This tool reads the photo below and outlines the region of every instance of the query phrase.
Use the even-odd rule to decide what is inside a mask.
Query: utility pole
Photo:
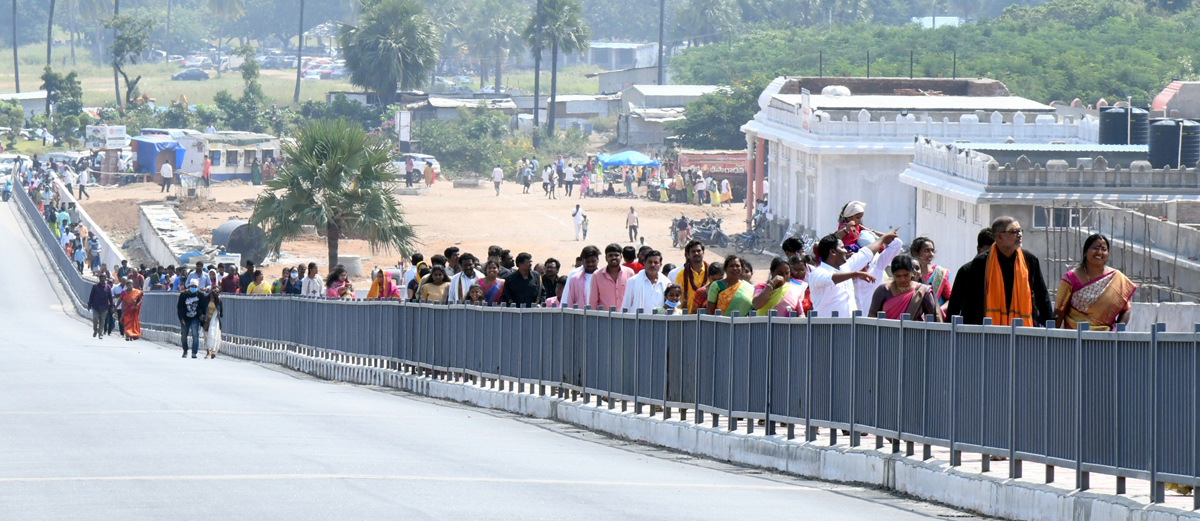
[[[13,53],[14,65],[15,87],[16,92],[20,94],[19,64],[17,38],[17,0],[12,0],[12,33]]]
[[[658,85],[665,85],[664,64],[664,58],[665,54],[664,45],[664,33],[665,11],[665,0],[660,0],[660,18],[658,40],[657,78]]]
[[[533,142],[534,147],[537,147],[539,140],[538,131],[540,127],[540,86],[541,56],[542,52],[541,45],[542,13],[542,0],[537,0],[535,10],[535,40],[533,48],[535,63],[534,92],[535,97],[534,101]]]
[[[165,52],[169,61],[171,54],[171,44],[170,37],[172,2],[172,0],[167,0],[166,34],[164,42]]]

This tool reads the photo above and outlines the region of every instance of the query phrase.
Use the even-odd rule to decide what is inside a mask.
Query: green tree
[[[765,78],[757,77],[751,80],[737,82],[730,87],[702,96],[698,99],[689,103],[686,108],[686,119],[666,123],[666,130],[678,136],[679,145],[686,148],[742,150],[746,147],[745,135],[741,132],[740,127],[752,118],[759,109],[758,96],[769,82]]]
[[[55,113],[64,116],[78,116],[82,111],[82,87],[77,73],[73,71],[65,75],[53,71],[48,65],[43,71],[41,89],[47,92],[47,105],[53,104]]]
[[[241,98],[235,98],[226,90],[219,91],[214,97],[214,102],[224,115],[225,123],[234,130],[258,132],[263,132],[267,130],[267,123],[264,119],[264,109],[271,102],[264,93],[258,80],[260,71],[258,63],[254,56],[254,49],[248,46],[242,46],[233,54],[245,58],[239,67],[244,83],[244,90]]]
[[[104,27],[115,30],[116,36],[112,44],[108,48],[108,54],[111,64],[124,80],[125,86],[125,104],[133,103],[137,86],[142,78],[140,74],[131,80],[126,69],[128,65],[137,64],[141,55],[148,49],[148,39],[153,26],[152,20],[146,19],[139,19],[126,15],[120,15],[105,22]]]
[[[339,31],[339,43],[349,71],[352,84],[374,91],[384,106],[390,104],[395,97],[398,88],[407,90],[422,86],[430,78],[437,63],[439,41],[432,23],[425,14],[422,5],[412,0],[367,0],[358,26],[342,25]]]
[[[677,30],[681,38],[685,39],[693,46],[721,41],[725,34],[731,30],[738,17],[734,3],[730,0],[691,0],[679,6],[677,16],[679,26]]]
[[[246,12],[246,0],[209,0],[209,9],[212,16],[217,22],[218,28],[217,34],[219,35],[223,33],[228,34],[232,23],[244,17]],[[220,37],[217,37],[218,57],[216,65],[218,77],[221,77],[223,68],[222,58],[223,48],[226,43],[232,40],[233,36],[229,35],[224,44]]]
[[[503,61],[507,53],[515,50],[519,50],[522,44],[520,32],[522,28],[523,16],[518,2],[514,0],[484,0],[481,4],[481,8],[487,15],[488,24],[486,28],[487,36],[494,46],[493,52],[495,72],[494,77],[494,86],[497,93],[501,92],[502,84],[502,71]]]
[[[20,104],[14,101],[10,101],[0,100],[0,126],[8,127],[14,130],[7,133],[8,144],[11,146],[15,144],[19,133],[17,130],[25,126],[25,114],[23,109]]]
[[[556,101],[558,58],[560,52],[571,54],[587,51],[591,36],[589,28],[583,23],[582,8],[578,0],[543,0],[540,39],[539,38],[536,13],[529,21],[522,35],[530,48],[536,52],[549,46],[551,50],[551,86],[550,107],[554,107]],[[555,131],[555,110],[549,110],[547,135],[553,135]]]
[[[411,253],[415,240],[413,229],[406,221],[401,205],[394,196],[395,167],[391,161],[390,148],[384,141],[369,135],[358,124],[339,120],[317,120],[300,127],[294,141],[283,144],[283,152],[289,159],[256,201],[250,223],[264,228],[268,247],[278,253],[283,242],[299,235],[304,225],[312,225],[326,232],[329,266],[336,266],[340,239],[346,236],[363,236],[373,250],[397,251],[403,255]]]

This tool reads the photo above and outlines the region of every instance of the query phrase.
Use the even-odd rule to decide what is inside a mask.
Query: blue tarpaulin
[[[604,167],[615,166],[647,166],[658,167],[661,163],[641,153],[632,150],[614,154],[597,156],[599,161]]]
[[[172,168],[178,170],[183,160],[186,149],[169,136],[153,135],[131,137],[131,141],[136,145],[136,173],[157,174],[157,157],[164,151],[174,151],[174,157],[171,162]]]

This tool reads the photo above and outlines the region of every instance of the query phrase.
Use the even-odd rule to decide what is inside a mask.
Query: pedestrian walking
[[[199,292],[198,282],[193,280],[188,286],[186,291],[180,294],[177,303],[177,316],[181,325],[181,344],[183,348],[183,357],[187,357],[189,334],[192,340],[192,358],[196,358],[199,347],[199,337],[201,325],[208,307],[208,296]]]
[[[496,194],[497,198],[500,194],[500,189],[504,174],[503,170],[500,166],[496,166],[492,172],[492,180],[494,184]]]
[[[574,167],[568,164],[564,169],[563,184],[565,196],[569,197],[572,196],[574,182],[576,175],[576,171]]]
[[[542,184],[545,196],[549,197],[550,183],[550,169],[548,165],[547,167],[543,169],[541,173],[542,177]]]
[[[164,192],[168,194],[170,193],[170,189],[174,176],[173,167],[169,161],[163,163],[160,172],[162,179],[162,186],[160,190],[160,194]]]
[[[411,188],[413,185],[413,173],[415,166],[414,161],[412,156],[406,156],[405,161],[405,176],[406,188]]]
[[[631,242],[635,241],[638,235],[639,219],[637,214],[633,206],[631,206],[626,222],[629,240]]]
[[[582,224],[585,217],[585,213],[582,210],[579,204],[577,204],[574,211],[573,210],[572,215],[575,231],[575,240],[579,242],[582,229]]]
[[[210,297],[206,310],[204,323],[206,359],[216,358],[221,344],[221,322],[223,315],[223,307],[219,290],[214,290]]]
[[[553,169],[550,174],[549,199],[557,199],[556,193],[560,180],[560,176],[558,172]]]
[[[104,334],[104,322],[108,315],[109,310],[112,306],[112,298],[108,283],[106,274],[100,273],[98,282],[93,285],[88,301],[87,308],[91,313],[93,332],[93,338],[103,339]]]
[[[581,227],[584,241],[585,239],[586,241],[588,232],[589,225],[589,221],[587,215],[584,215],[581,223]]]

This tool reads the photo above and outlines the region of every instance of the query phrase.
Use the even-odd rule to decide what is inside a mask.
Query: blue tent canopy
[[[599,161],[604,167],[613,166],[647,166],[658,167],[661,163],[641,153],[632,150],[613,154],[597,156]]]
[[[136,142],[137,154],[136,160],[138,173],[145,173],[154,174],[157,170],[157,159],[160,153],[169,150],[175,152],[171,162],[173,169],[178,169],[183,160],[186,149],[170,137],[158,135],[132,136],[131,142]]]

